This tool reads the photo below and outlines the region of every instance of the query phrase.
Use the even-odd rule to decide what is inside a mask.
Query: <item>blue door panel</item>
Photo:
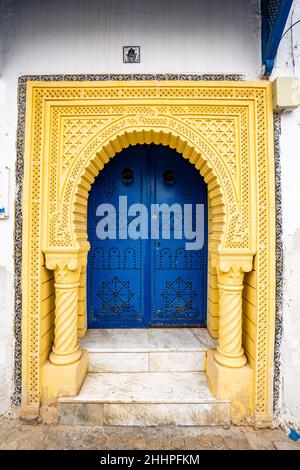
[[[186,160],[174,150],[161,146],[152,148],[151,162],[154,176],[152,180],[153,187],[152,192],[152,201],[157,204],[164,202],[170,206],[179,203],[182,207],[186,204],[192,204],[192,227],[195,231],[195,208],[197,203],[205,206],[204,220],[205,226],[204,247],[200,250],[186,250],[185,245],[187,241],[184,237],[183,217],[174,217],[163,219],[159,213],[162,228],[166,224],[171,236],[170,240],[166,239],[152,240],[151,253],[152,294],[151,325],[205,325],[206,321],[207,263],[207,192],[205,183],[195,168]],[[173,239],[176,230],[183,234],[182,239]],[[165,175],[171,175],[170,181],[166,181]]]
[[[87,279],[88,307],[88,328],[100,328],[144,327],[148,326],[148,316],[149,312],[145,307],[146,302],[145,295],[147,291],[146,266],[147,246],[144,240],[119,239],[113,240],[99,240],[96,235],[96,226],[100,219],[96,214],[96,209],[100,203],[111,203],[118,210],[120,195],[128,197],[128,205],[139,202],[145,204],[147,200],[147,193],[144,188],[144,178],[147,173],[145,167],[147,163],[146,159],[136,157],[136,153],[133,148],[128,148],[113,158],[98,175],[91,189],[88,201],[88,236],[91,247],[88,257]],[[131,169],[133,173],[133,181],[128,184],[122,180],[122,171],[127,168]],[[119,214],[117,210],[117,234],[119,227]]]
[[[207,259],[207,196],[206,185],[196,169],[177,152],[167,147],[151,145],[138,145],[124,150],[113,158],[99,174],[91,188],[88,203],[88,236],[91,247],[88,257],[87,284],[88,328],[120,328],[177,325],[206,325]],[[171,239],[146,240],[117,239],[113,240],[99,240],[96,235],[96,226],[100,219],[95,213],[99,204],[110,203],[117,209],[117,222],[118,218],[119,196],[128,196],[128,207],[132,204],[141,203],[147,206],[149,214],[149,228],[151,221],[151,204],[192,204],[201,203],[205,205],[205,243],[202,250],[185,251],[185,239],[174,239],[174,234],[182,228],[180,222],[172,217],[169,226]],[[128,180],[122,176],[129,169],[133,178]],[[129,222],[126,214],[120,214]]]

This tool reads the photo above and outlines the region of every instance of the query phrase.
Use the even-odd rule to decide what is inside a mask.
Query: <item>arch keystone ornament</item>
[[[217,351],[209,351],[206,371],[211,389],[216,396],[228,397],[231,401],[232,419],[236,422],[248,416],[261,425],[269,425],[272,420],[273,351],[275,306],[275,224],[272,99],[270,84],[265,82],[154,81],[89,81],[27,82],[24,162],[22,268],[22,413],[23,417],[38,417],[41,401],[78,393],[87,371],[87,353],[78,347],[78,336],[84,336],[86,329],[86,267],[89,244],[87,240],[87,195],[95,178],[107,162],[123,149],[135,144],[162,144],[176,150],[200,172],[208,187],[209,250],[208,259],[208,329],[218,340]]]

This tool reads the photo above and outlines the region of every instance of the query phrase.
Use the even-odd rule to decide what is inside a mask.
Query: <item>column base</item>
[[[216,362],[225,367],[234,368],[239,368],[243,367],[247,363],[247,359],[244,353],[243,352],[240,356],[234,357],[229,357],[224,355],[217,350],[216,350],[214,355]]]
[[[79,360],[67,365],[57,365],[52,363],[48,360],[42,367],[41,373],[42,393],[42,397],[43,403],[53,403],[54,400],[60,396],[76,396],[79,392],[87,372],[88,364],[88,353],[86,350],[82,350],[81,356]]]
[[[70,354],[66,355],[60,355],[53,351],[50,354],[49,358],[51,363],[55,365],[62,366],[64,366],[67,361],[67,365],[73,364],[78,362],[80,358],[82,353],[81,349],[78,346],[77,349]]]
[[[213,395],[218,399],[225,400],[229,400],[231,404],[230,409],[230,415],[232,423],[236,424],[240,424],[248,418],[249,420],[253,415],[253,372],[252,367],[248,364],[244,365],[243,367],[235,368],[226,367],[218,363],[215,358],[215,350],[211,349],[207,351],[206,371],[209,387]]]

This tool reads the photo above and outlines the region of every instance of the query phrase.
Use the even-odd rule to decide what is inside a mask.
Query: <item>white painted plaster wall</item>
[[[244,73],[249,80],[260,79],[260,31],[259,0],[34,0],[0,0],[0,162],[12,168],[10,203],[11,214],[8,220],[0,222],[0,414],[10,410],[10,398],[13,388],[13,327],[14,293],[13,288],[14,177],[17,113],[17,77],[23,74],[80,73],[162,73],[166,72],[191,73]],[[282,121],[283,134],[282,138],[283,218],[285,265],[283,369],[283,416],[287,421],[300,424],[300,230],[300,144],[300,109],[284,117]],[[274,75],[300,74],[300,62],[299,51],[300,25],[294,28],[293,67],[291,53],[291,34],[286,37],[280,49],[277,66]],[[140,64],[122,64],[122,45],[141,45],[142,60]],[[294,20],[300,17],[300,0],[295,0]]]
[[[282,188],[283,229],[284,267],[283,314],[282,372],[282,386],[281,395],[282,420],[287,424],[298,425],[300,433],[300,107],[292,112],[282,114],[281,153]],[[296,76],[300,78],[300,24],[297,24],[283,39],[278,52],[276,64],[272,78],[279,76]],[[300,0],[295,0],[286,28],[290,26],[300,18]]]

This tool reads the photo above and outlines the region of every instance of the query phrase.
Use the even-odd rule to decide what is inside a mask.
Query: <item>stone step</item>
[[[205,370],[206,349],[215,347],[214,340],[210,337],[206,329],[194,328],[180,328],[158,329],[105,329],[89,330],[80,344],[82,348],[89,351],[89,372],[163,372],[167,371],[200,372]]]
[[[164,425],[199,426],[204,425],[229,425],[230,402],[215,399],[210,393],[205,374],[201,372],[149,372],[147,373],[88,373],[80,392],[76,397],[60,397],[58,404],[59,420],[61,424],[82,425],[157,426]]]

